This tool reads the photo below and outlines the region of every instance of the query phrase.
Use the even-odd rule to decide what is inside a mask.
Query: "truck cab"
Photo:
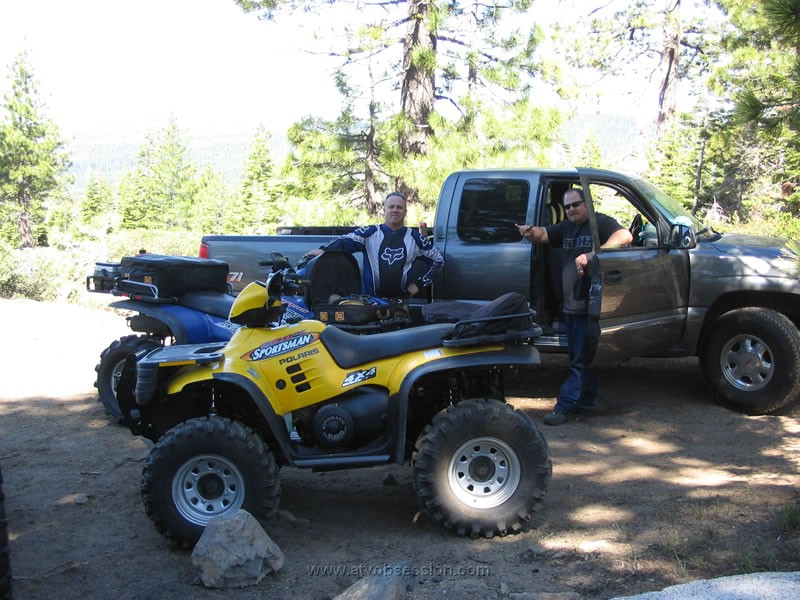
[[[536,343],[544,350],[562,351],[566,349],[566,339],[561,327],[561,267],[563,250],[544,244],[533,245],[519,235],[514,225],[523,223],[547,226],[566,219],[562,196],[571,188],[582,188],[587,199],[596,247],[600,246],[594,216],[596,211],[607,214],[632,231],[634,242],[630,247],[598,251],[590,270],[594,293],[601,295],[599,317],[602,331],[597,360],[607,360],[665,352],[680,344],[686,324],[689,292],[688,259],[686,250],[667,243],[672,225],[665,214],[645,199],[631,179],[616,173],[583,169],[569,170],[472,171],[453,173],[443,185],[434,232],[434,240],[446,257],[445,266],[432,290],[433,300],[449,298],[464,300],[487,301],[506,291],[516,291],[527,296],[546,332]]]

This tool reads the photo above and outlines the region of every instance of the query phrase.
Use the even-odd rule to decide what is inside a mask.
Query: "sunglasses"
[[[580,205],[584,203],[584,200],[580,200],[569,204],[564,204],[564,209],[568,210],[579,207]]]

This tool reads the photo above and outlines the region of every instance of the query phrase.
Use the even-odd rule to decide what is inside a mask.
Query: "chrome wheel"
[[[198,455],[185,463],[177,470],[172,483],[172,491],[175,507],[183,518],[193,524],[205,526],[211,518],[230,514],[242,507],[245,495],[244,477],[234,463],[219,455]]]
[[[726,380],[737,389],[745,391],[757,391],[763,388],[770,382],[774,372],[774,365],[771,351],[765,342],[756,336],[742,334],[734,337],[727,342],[722,349],[720,357],[722,372]]]
[[[448,481],[453,494],[462,502],[475,508],[486,509],[498,506],[508,500],[516,491],[520,480],[520,463],[517,455],[511,447],[501,440],[491,437],[481,437],[470,440],[463,444],[453,453],[448,466]]]

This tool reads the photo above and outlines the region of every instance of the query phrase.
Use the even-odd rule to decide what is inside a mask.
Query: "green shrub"
[[[49,248],[33,248],[7,251],[3,257],[0,275],[0,296],[7,298],[26,298],[41,301],[67,300],[71,291],[65,285],[74,267],[69,261],[69,257],[60,251]]]
[[[135,255],[141,248],[151,253],[171,255],[198,256],[200,241],[203,234],[198,232],[186,232],[151,230],[123,230],[104,237],[103,242],[107,249],[107,254],[104,260],[113,261],[119,261],[121,257]]]

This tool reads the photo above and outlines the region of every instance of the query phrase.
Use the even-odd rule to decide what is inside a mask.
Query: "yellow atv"
[[[230,319],[242,326],[226,344],[177,345],[129,356],[120,379],[118,398],[125,422],[132,432],[155,441],[143,471],[142,492],[146,512],[162,534],[181,545],[194,545],[210,519],[244,509],[263,521],[276,513],[280,495],[279,466],[331,470],[410,462],[415,492],[435,520],[460,535],[490,537],[519,531],[542,502],[552,474],[547,442],[531,418],[505,403],[502,368],[529,367],[539,363],[539,352],[527,342],[541,333],[524,298],[511,292],[478,309],[469,319],[362,336],[312,320],[277,327],[283,310],[282,295],[295,291],[302,283],[292,272],[273,273],[266,283],[253,282],[242,291],[232,307]]]

